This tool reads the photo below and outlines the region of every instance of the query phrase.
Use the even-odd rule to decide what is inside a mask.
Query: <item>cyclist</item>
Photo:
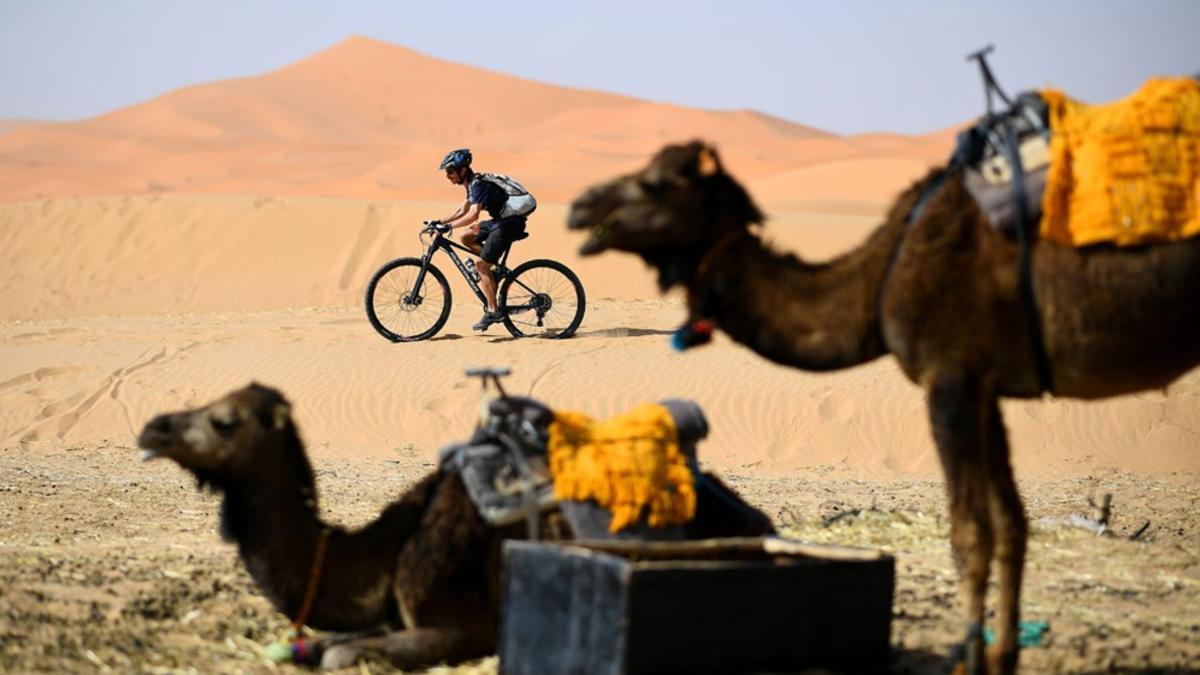
[[[502,321],[496,298],[497,286],[491,270],[516,237],[525,231],[526,217],[522,215],[500,216],[510,195],[501,186],[492,181],[483,179],[471,168],[472,158],[470,149],[451,150],[441,161],[439,168],[453,184],[465,186],[466,198],[458,208],[440,222],[452,229],[469,228],[462,236],[462,243],[480,257],[475,263],[480,279],[480,286],[487,299],[487,307],[480,321],[472,326],[475,331],[484,331],[492,324]],[[481,210],[486,210],[492,219],[477,223]]]

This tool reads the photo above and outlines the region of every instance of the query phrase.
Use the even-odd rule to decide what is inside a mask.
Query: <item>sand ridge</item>
[[[669,350],[669,334],[686,316],[679,295],[659,299],[652,274],[631,256],[576,257],[579,236],[564,228],[565,206],[548,204],[535,215],[530,238],[516,245],[512,260],[556,257],[577,270],[589,294],[587,315],[577,337],[566,341],[514,340],[498,326],[482,336],[468,330],[482,310],[446,259],[437,261],[450,278],[456,309],[436,340],[394,346],[371,331],[362,309],[362,292],[372,271],[393,257],[419,254],[416,221],[449,208],[446,202],[402,202],[238,195],[167,195],[69,199],[0,204],[0,434],[5,444],[38,447],[102,443],[129,446],[142,423],[158,412],[199,404],[255,379],[281,388],[295,403],[301,426],[320,457],[385,456],[403,447],[431,459],[437,447],[468,433],[480,393],[461,373],[473,365],[507,365],[514,369],[512,388],[560,407],[608,416],[645,401],[681,396],[699,400],[712,420],[713,435],[703,446],[704,459],[719,468],[775,477],[803,468],[878,479],[938,475],[922,393],[886,358],[846,371],[818,375],[774,365],[720,335],[714,345],[679,355]],[[1159,474],[1200,470],[1200,455],[1194,452],[1200,430],[1200,375],[1190,373],[1167,389],[1095,403],[1061,400],[1004,403],[1018,476],[1070,476],[1114,469]],[[878,223],[881,204],[867,200],[797,201],[770,208],[764,235],[774,246],[816,259],[832,257],[855,245]]]
[[[749,183],[827,161],[879,158],[929,164],[946,157],[950,146],[945,137],[878,134],[844,137],[753,111],[706,111],[629,97],[539,83],[425,56],[402,47],[366,38],[350,38],[326,50],[269,73],[191,86],[87,120],[43,125],[18,125],[0,136],[0,199],[21,200],[93,195],[186,193],[231,193],[417,200],[446,199],[445,185],[434,167],[449,147],[472,146],[483,168],[510,172],[546,201],[566,202],[589,183],[637,167],[662,144],[700,136],[723,147],[729,166]],[[447,104],[470,91],[468,106]]]
[[[0,325],[0,443],[37,449],[102,444],[131,448],[139,426],[157,413],[199,405],[254,380],[280,388],[294,403],[296,419],[316,458],[390,457],[401,451],[433,461],[439,446],[469,436],[482,396],[478,383],[462,375],[472,365],[507,365],[514,370],[507,387],[562,409],[578,410],[602,418],[643,402],[683,396],[700,402],[710,419],[713,434],[701,446],[702,461],[722,471],[780,477],[801,469],[823,470],[835,476],[880,479],[939,476],[922,394],[888,358],[836,373],[810,374],[772,364],[721,336],[711,345],[678,355],[667,340],[686,312],[679,300],[593,300],[578,336],[566,341],[516,340],[497,327],[482,335],[469,331],[479,306],[458,305],[441,335],[426,343],[394,345],[374,334],[358,307],[247,312],[110,316],[12,322]],[[1017,472],[1020,477],[1066,477],[1118,470],[1150,474],[1200,471],[1195,424],[1200,417],[1200,373],[1183,377],[1168,390],[1092,403],[1064,400],[1004,403]]]

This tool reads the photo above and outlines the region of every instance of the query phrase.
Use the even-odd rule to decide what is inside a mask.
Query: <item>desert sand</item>
[[[380,456],[404,442],[431,451],[470,424],[478,394],[460,375],[467,366],[493,364],[513,367],[512,388],[565,407],[605,416],[644,400],[683,395],[700,401],[715,421],[705,459],[723,467],[752,467],[766,475],[825,465],[877,478],[933,476],[939,471],[920,392],[887,358],[845,372],[814,374],[777,366],[726,340],[681,355],[671,352],[668,335],[685,318],[681,297],[659,298],[652,275],[630,256],[576,257],[579,238],[564,227],[565,206],[546,205],[533,217],[530,239],[516,244],[512,258],[555,257],[577,270],[589,295],[588,313],[577,337],[566,341],[515,341],[499,325],[481,336],[468,330],[481,309],[447,261],[456,309],[443,333],[428,343],[393,345],[372,332],[360,308],[366,278],[391,257],[419,254],[419,219],[450,210],[450,203],[386,202],[285,197],[167,195],[68,199],[0,204],[0,269],[5,269],[0,379],[0,433],[7,442],[128,443],[139,423],[158,410],[198,404],[252,379],[280,387],[296,401],[308,433],[340,453]],[[1091,403],[1068,400],[1006,403],[1016,467],[1023,476],[1063,476],[1102,468],[1157,473],[1200,469],[1195,427],[1200,419],[1200,375],[1190,374],[1163,391]],[[765,233],[781,247],[830,256],[859,240],[879,221],[868,201],[791,206],[770,219]]]
[[[509,390],[600,417],[671,395],[701,402],[713,426],[700,457],[796,535],[886,548],[900,557],[894,642],[907,653],[897,667],[921,670],[919,653],[944,653],[959,631],[934,447],[921,394],[888,358],[839,373],[811,374],[774,365],[723,338],[682,355],[670,351],[668,335],[685,317],[680,296],[660,297],[650,272],[628,256],[577,257],[579,237],[564,228],[568,200],[592,181],[637,167],[664,142],[699,137],[713,141],[768,214],[764,232],[777,247],[820,261],[847,251],[877,226],[891,197],[947,154],[953,134],[839,136],[750,111],[714,112],[530,82],[428,58],[392,45],[356,38],[270,74],[191,87],[86,121],[0,126],[0,528],[0,665],[5,670],[264,669],[256,647],[283,627],[216,535],[215,501],[168,464],[137,465],[133,437],[153,414],[205,402],[252,380],[278,387],[292,400],[331,518],[357,524],[432,466],[439,446],[468,436],[480,398],[479,386],[462,375],[472,365],[510,366]],[[1036,535],[1026,605],[1030,617],[1052,619],[1052,639],[1031,661],[1045,672],[1087,672],[1119,667],[1196,667],[1200,615],[1200,537],[1196,529],[1200,375],[1194,371],[1165,389],[1101,402],[1049,400],[1003,404],[1031,520],[1084,512],[1089,494],[1114,492],[1119,533],[1126,538],[1146,520],[1151,526],[1137,542],[1099,538],[1048,524]],[[418,222],[450,212],[460,193],[433,168],[447,148],[470,144],[481,167],[516,175],[542,202],[512,260],[549,257],[575,268],[588,291],[587,315],[577,336],[566,341],[514,340],[498,325],[482,335],[469,330],[480,308],[445,260],[457,305],[444,331],[428,343],[389,344],[370,329],[362,310],[362,291],[373,270],[394,257],[419,254]],[[450,111],[438,102],[450,84],[476,92],[470,110]],[[858,510],[862,515],[825,528],[827,515]]]

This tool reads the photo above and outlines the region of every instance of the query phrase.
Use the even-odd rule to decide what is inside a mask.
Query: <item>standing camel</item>
[[[892,353],[907,377],[924,389],[949,496],[952,546],[961,579],[966,615],[966,670],[1006,675],[1016,671],[1020,590],[1028,527],[1014,479],[998,398],[1036,398],[1042,393],[1028,322],[1018,290],[1018,243],[990,228],[957,174],[948,174],[912,223],[906,222],[929,183],[944,176],[937,169],[896,198],[883,224],[856,249],[830,262],[815,264],[771,250],[751,229],[764,218],[745,190],[724,171],[715,151],[701,142],[665,147],[645,169],[590,188],[572,204],[568,227],[591,230],[580,252],[586,256],[611,249],[635,253],[657,272],[660,289],[685,286],[692,320],[710,320],[734,339],[774,362],[814,372],[848,368]],[[1032,245],[1032,283],[1054,396],[1092,399],[1163,387],[1200,362],[1200,240],[1150,246],[1071,248],[1040,241]],[[996,643],[985,652],[982,638],[987,582],[994,561],[999,582]]]

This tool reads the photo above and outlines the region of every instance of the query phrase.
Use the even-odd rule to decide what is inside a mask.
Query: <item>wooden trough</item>
[[[689,673],[792,671],[815,667],[835,668],[840,672],[885,672],[888,664],[894,558],[872,550],[810,544],[772,537],[673,542],[579,541],[565,543],[505,542],[503,604],[498,648],[502,675]]]

